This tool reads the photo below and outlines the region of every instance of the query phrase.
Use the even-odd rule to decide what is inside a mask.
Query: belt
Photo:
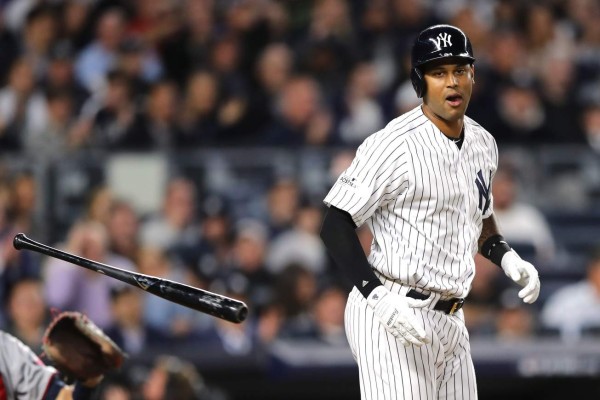
[[[453,298],[446,300],[439,299],[433,308],[435,310],[442,311],[447,314],[452,315],[463,307],[464,303],[464,298]],[[428,295],[424,294],[412,289],[407,292],[406,296],[419,300],[424,300],[430,297]]]

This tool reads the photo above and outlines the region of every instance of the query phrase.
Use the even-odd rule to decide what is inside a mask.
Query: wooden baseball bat
[[[26,249],[59,259],[108,276],[137,287],[167,300],[216,317],[232,322],[239,323],[245,320],[248,310],[246,304],[240,301],[208,291],[173,281],[153,276],[129,271],[81,257],[49,246],[28,238],[25,234],[19,233],[14,237],[13,246],[19,250]]]

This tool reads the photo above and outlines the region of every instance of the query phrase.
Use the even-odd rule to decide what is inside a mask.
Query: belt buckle
[[[464,299],[457,299],[459,300],[455,301],[450,310],[449,315],[452,315],[457,311],[461,309],[464,303]]]

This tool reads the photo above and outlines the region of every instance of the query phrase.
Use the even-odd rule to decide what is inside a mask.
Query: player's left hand
[[[520,258],[520,256],[513,250],[511,250],[502,257],[501,266],[508,277],[524,288],[517,293],[523,301],[530,304],[536,301],[539,295],[540,289],[540,283],[538,271],[536,269],[532,264]]]

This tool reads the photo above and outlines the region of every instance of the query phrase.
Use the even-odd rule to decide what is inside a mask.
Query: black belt
[[[447,314],[452,315],[463,307],[464,303],[464,299],[460,298],[454,298],[446,300],[439,299],[432,309],[445,312]],[[419,300],[424,300],[430,297],[425,294],[412,289],[407,292],[406,296]]]

